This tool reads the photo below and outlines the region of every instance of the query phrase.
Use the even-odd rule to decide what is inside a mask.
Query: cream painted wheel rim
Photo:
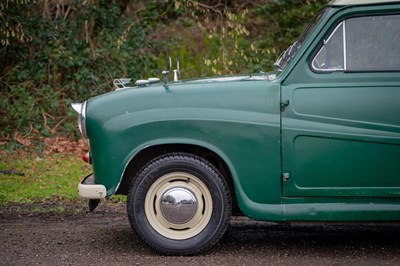
[[[153,183],[146,194],[145,203],[145,214],[149,222],[153,229],[163,236],[171,239],[178,240],[187,239],[197,235],[206,227],[210,220],[212,213],[212,207],[213,205],[211,193],[205,184],[200,179],[193,175],[182,172],[174,172],[160,177]],[[191,212],[190,219],[187,219],[183,222],[175,223],[168,217],[163,215],[162,207],[164,203],[162,201],[163,197],[171,191],[174,191],[179,190],[186,191],[188,195],[192,195],[196,200],[196,207],[192,207]],[[177,209],[178,215],[181,210]]]

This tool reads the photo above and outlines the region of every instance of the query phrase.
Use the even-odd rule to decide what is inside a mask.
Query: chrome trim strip
[[[342,31],[343,37],[343,48],[344,64],[344,71],[348,70],[347,69],[347,54],[346,37],[346,20],[345,20],[341,23],[343,23],[343,27]]]

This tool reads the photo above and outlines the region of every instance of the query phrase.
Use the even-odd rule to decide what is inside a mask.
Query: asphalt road
[[[6,208],[0,208],[0,265],[181,265],[252,265],[400,265],[400,224],[355,224],[349,225],[315,224],[281,224],[256,222],[243,218],[234,218],[228,231],[218,245],[204,254],[191,257],[172,257],[160,256],[144,245],[130,227],[123,204],[110,205],[102,204],[94,213],[62,214],[55,215],[19,214]]]

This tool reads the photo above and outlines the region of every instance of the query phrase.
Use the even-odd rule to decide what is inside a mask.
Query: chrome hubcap
[[[178,240],[183,239],[187,239],[200,233],[207,225],[211,219],[213,206],[212,196],[206,185],[196,176],[182,172],[174,172],[160,177],[151,185],[146,195],[145,202],[145,215],[153,229],[162,235],[169,238]]]
[[[162,214],[167,221],[174,224],[184,224],[190,221],[194,216],[197,210],[198,203],[196,198],[194,194],[190,189],[184,188],[179,187],[177,188],[173,188],[168,190],[162,195],[160,203],[160,207]]]

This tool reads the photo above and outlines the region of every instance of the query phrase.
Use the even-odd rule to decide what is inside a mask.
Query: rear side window
[[[387,15],[383,16],[377,16],[357,17],[348,19],[341,22],[324,41],[322,46],[314,57],[311,64],[314,71],[321,72],[344,71],[400,71],[400,15]]]

